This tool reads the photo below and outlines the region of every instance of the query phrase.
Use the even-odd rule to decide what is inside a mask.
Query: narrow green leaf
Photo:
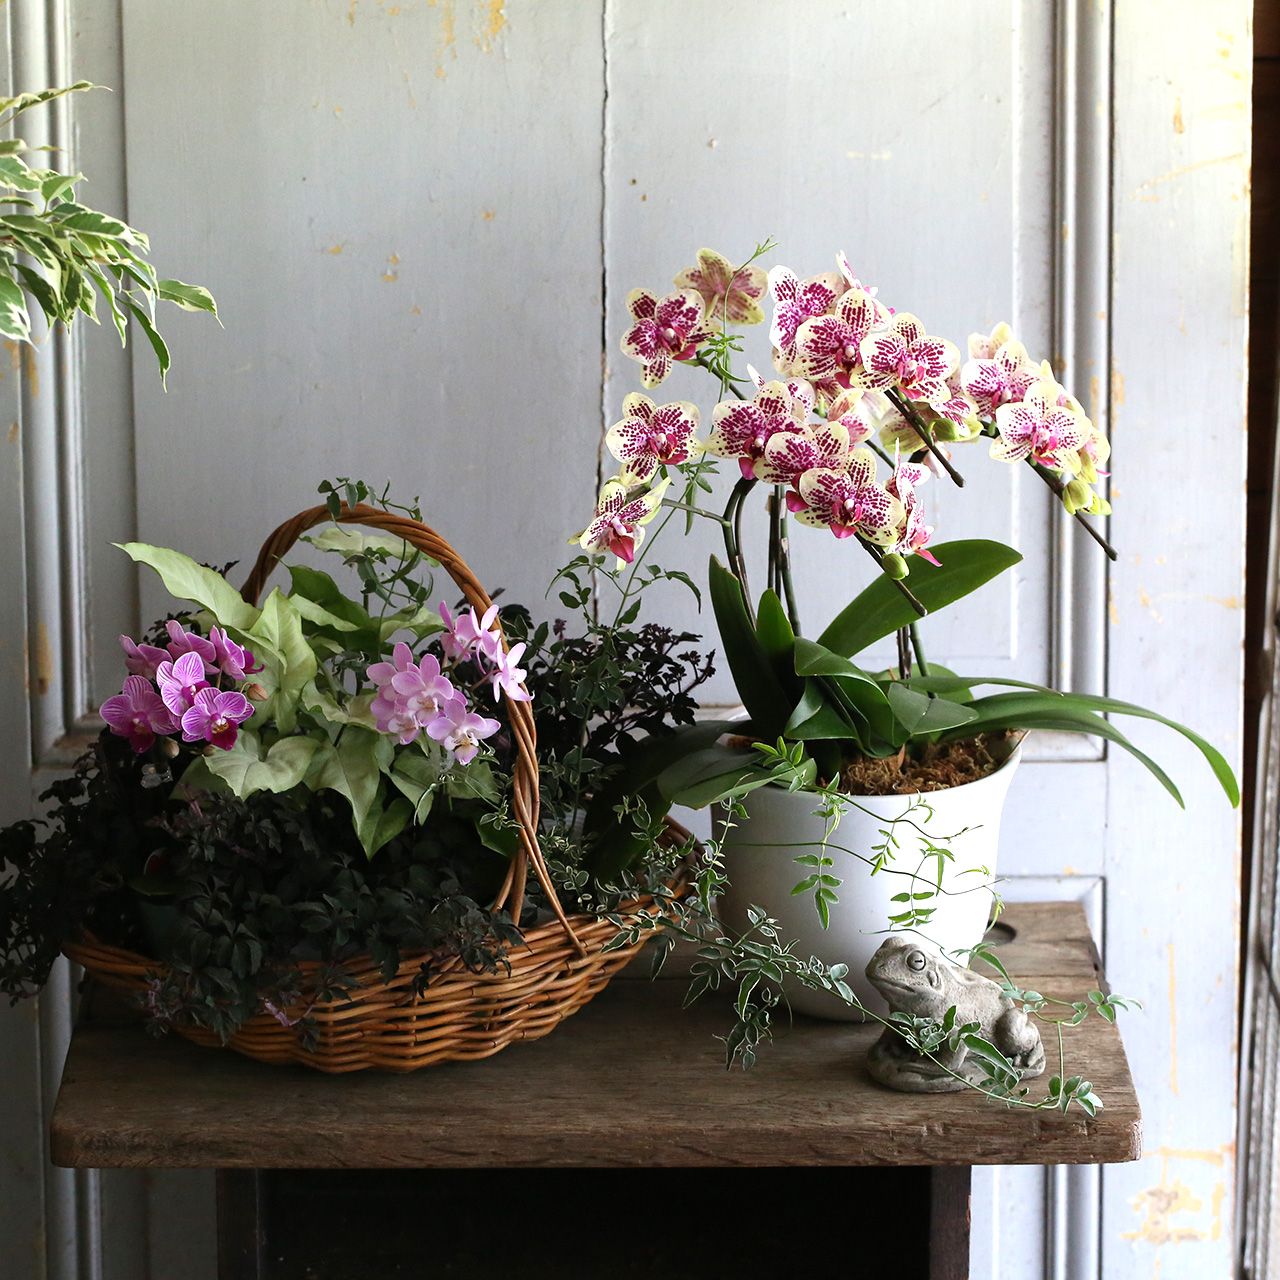
[[[760,738],[771,741],[777,738],[790,718],[794,705],[775,674],[772,663],[762,646],[747,611],[740,584],[735,576],[713,556],[708,571],[710,593],[724,652],[738,692],[751,718],[753,732]]]
[[[162,385],[165,385],[167,372],[170,366],[170,355],[166,345],[147,314],[132,301],[130,295],[122,294],[129,310],[141,326],[153,348],[158,362]]]

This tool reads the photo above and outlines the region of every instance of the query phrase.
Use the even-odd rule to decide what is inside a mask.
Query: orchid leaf
[[[758,640],[787,699],[794,704],[803,691],[803,682],[797,675],[795,669],[795,634],[778,596],[772,589],[767,589],[761,596],[757,609],[755,630]]]
[[[170,594],[178,599],[191,601],[207,609],[221,626],[249,633],[260,616],[260,611],[243,600],[237,590],[219,574],[179,552],[142,543],[115,544],[136,562],[148,565],[158,573]]]
[[[800,766],[784,771],[764,760],[758,752],[745,748],[716,745],[691,754],[663,773],[657,781],[663,795],[671,802],[697,809],[715,803],[739,797],[772,782],[798,787],[810,785],[816,777],[816,763],[806,758]]]
[[[921,734],[948,729],[976,720],[978,713],[970,708],[916,691],[897,681],[891,681],[887,690],[887,698],[896,718],[910,734]]]
[[[941,564],[933,565],[916,555],[908,556],[910,590],[931,613],[967,595],[1023,559],[1018,551],[990,540],[961,540],[930,548]],[[893,582],[883,575],[862,591],[832,622],[819,638],[820,645],[849,658],[900,628],[918,621],[917,615]]]
[[[776,740],[790,717],[794,706],[776,675],[770,658],[761,644],[747,611],[741,585],[736,577],[713,556],[708,569],[710,593],[725,655],[738,692],[750,717],[753,733],[765,740]]]
[[[1011,693],[976,700],[969,706],[978,716],[957,730],[942,734],[942,741],[1006,729],[1041,729],[1092,734],[1116,743],[1140,760],[1181,806],[1185,806],[1177,787],[1159,765],[1139,749],[1112,723],[1090,710],[1067,702],[1068,695],[1054,694]]]

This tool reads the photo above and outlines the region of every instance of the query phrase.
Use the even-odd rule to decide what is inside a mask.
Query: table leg
[[[969,1280],[971,1167],[965,1166],[936,1166],[931,1169],[930,1256],[929,1280]]]
[[[217,1280],[265,1280],[266,1201],[264,1191],[264,1174],[262,1170],[218,1170],[216,1177],[217,1230]]]

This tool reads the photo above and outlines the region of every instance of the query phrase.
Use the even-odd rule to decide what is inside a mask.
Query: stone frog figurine
[[[981,1036],[1001,1050],[1027,1077],[1042,1074],[1045,1057],[1038,1029],[994,981],[932,955],[910,939],[900,935],[887,938],[866,966],[866,976],[889,1004],[891,1011],[940,1021],[951,1006],[957,1008],[956,1023],[978,1022]],[[888,1027],[869,1052],[867,1066],[873,1080],[899,1091],[927,1093],[958,1091],[966,1086],[929,1059],[915,1052],[897,1032]],[[984,1073],[975,1061],[966,1062],[967,1049],[962,1045],[954,1054],[944,1049],[939,1056],[951,1069],[976,1082]]]

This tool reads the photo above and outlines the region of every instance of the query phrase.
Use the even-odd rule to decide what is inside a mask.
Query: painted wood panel
[[[1113,276],[1114,536],[1126,552],[1113,570],[1109,678],[1112,695],[1151,706],[1205,731],[1238,763],[1240,746],[1245,431],[1244,427],[1250,62],[1247,4],[1179,4],[1175,12],[1130,0],[1115,3],[1115,152]],[[1159,1274],[1162,1280],[1224,1280],[1231,1275],[1238,926],[1238,823],[1198,760],[1154,726],[1134,726],[1133,738],[1159,755],[1184,788],[1188,811],[1180,814],[1121,752],[1109,761],[1107,800],[1107,968],[1114,987],[1146,1002],[1126,1039],[1145,1114],[1146,1156],[1139,1164],[1103,1170],[1103,1262],[1105,1277]]]
[[[523,599],[540,598],[582,510],[590,510],[599,425],[601,57],[599,4],[586,0],[525,10],[473,3],[260,5],[249,0],[196,7],[136,0],[123,7],[130,216],[153,233],[154,253],[175,274],[213,289],[227,328],[170,321],[175,370],[162,394],[147,352],[138,352],[135,385],[139,537],[184,548],[214,562],[249,557],[274,523],[315,502],[315,481],[336,474],[394,481],[395,494],[422,497],[428,521],[453,540],[483,581]]]

